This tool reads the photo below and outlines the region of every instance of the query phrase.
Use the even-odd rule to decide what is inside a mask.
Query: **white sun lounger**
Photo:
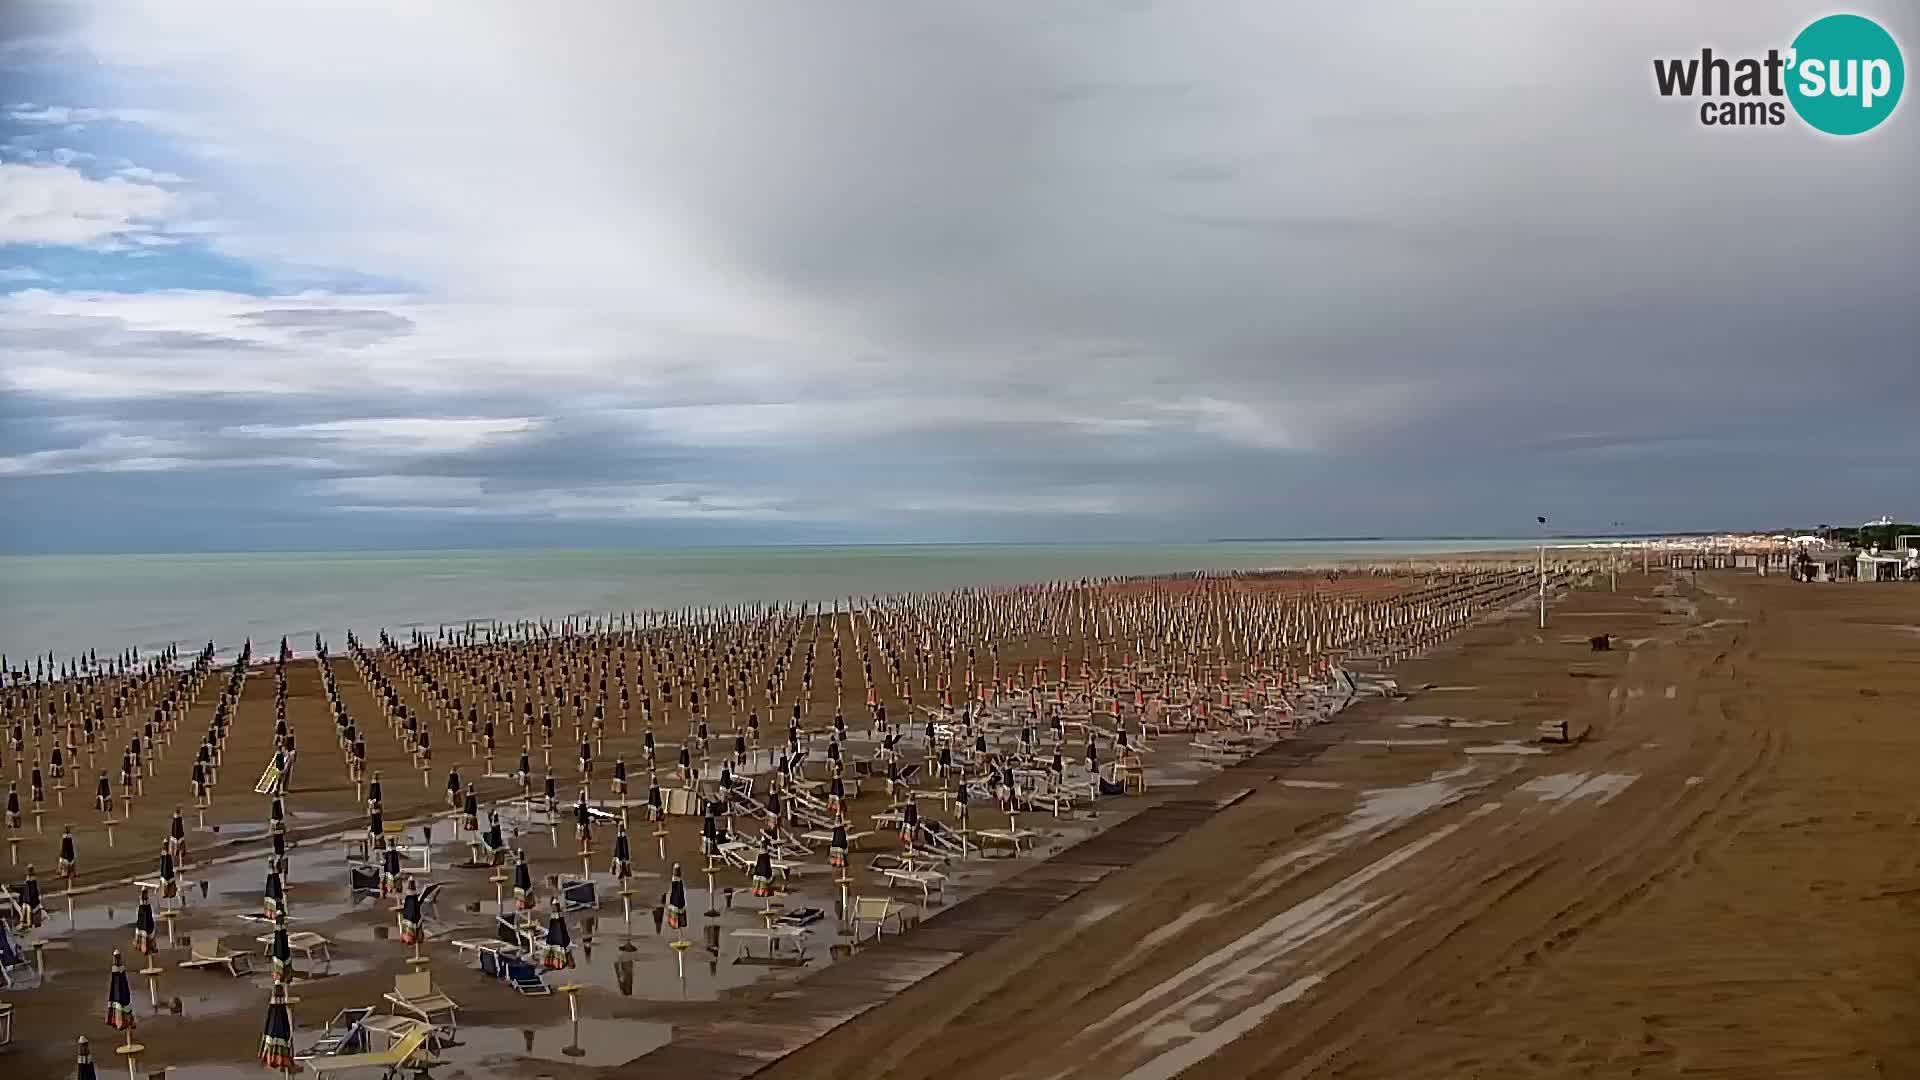
[[[326,962],[331,960],[331,941],[320,934],[310,931],[296,931],[288,933],[288,944],[291,951],[298,953],[308,960]],[[255,942],[270,947],[274,936],[269,934],[257,937]]]
[[[874,929],[874,937],[883,937],[886,924],[891,920],[897,932],[904,929],[904,924],[901,906],[891,897],[862,897],[855,898],[850,918],[853,924],[855,940],[858,941],[861,927],[871,925]]]
[[[437,989],[430,969],[395,976],[394,991],[383,996],[396,1013],[405,1013],[437,1027],[443,1020],[446,1027],[457,1028],[458,1005]]]
[[[211,951],[204,951],[197,945],[192,948],[190,959],[177,965],[183,969],[207,969],[218,968],[224,970],[232,977],[243,977],[252,974],[252,953],[247,951],[225,951],[216,941]]]

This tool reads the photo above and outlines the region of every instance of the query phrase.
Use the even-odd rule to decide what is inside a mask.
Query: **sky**
[[[1920,414],[1920,145],[1912,101],[1869,136],[1833,139],[1801,127],[1715,129],[1653,90],[1652,58],[1782,47],[1826,7],[1804,3],[1275,3],[1265,0],[960,5],[912,0],[327,3],[6,0],[0,7],[0,552],[966,541],[1175,541],[1235,536],[1532,536],[1539,515],[1559,534],[1751,528],[1920,516],[1913,433]],[[1848,9],[1877,18],[1913,51],[1920,10],[1888,1]]]

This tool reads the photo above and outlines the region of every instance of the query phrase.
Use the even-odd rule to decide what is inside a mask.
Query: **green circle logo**
[[[1823,17],[1804,28],[1792,43],[1792,67],[1786,92],[1796,113],[1813,128],[1831,135],[1857,135],[1877,127],[1896,109],[1904,84],[1904,67],[1900,50],[1891,35],[1876,22],[1858,15],[1842,14]]]

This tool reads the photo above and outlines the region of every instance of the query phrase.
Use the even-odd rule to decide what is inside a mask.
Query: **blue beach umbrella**
[[[148,890],[142,886],[139,892],[139,899],[136,911],[133,946],[135,952],[143,956],[150,956],[156,951],[155,921]]]
[[[685,888],[680,865],[676,863],[672,866],[671,877],[666,906],[666,926],[671,929],[684,929],[687,925],[687,908]]]
[[[163,899],[171,899],[177,896],[178,888],[177,883],[178,879],[173,854],[163,849],[159,859],[159,878],[161,882],[161,895]]]
[[[623,821],[617,828],[614,844],[611,867],[611,872],[616,881],[624,882],[631,877],[631,863],[629,837]]]
[[[290,1073],[294,1066],[291,1019],[286,1000],[285,985],[276,984],[266,1013],[263,1037],[257,1059],[268,1068]]]
[[[44,924],[45,916],[41,891],[34,873],[34,867],[29,863],[20,893],[20,905],[25,913],[25,925],[29,930]]]
[[[98,1080],[88,1041],[85,1037],[81,1035],[78,1039],[78,1048],[76,1062],[76,1080]]]
[[[543,947],[542,960],[544,967],[557,970],[574,966],[570,935],[563,916],[559,900],[555,898],[552,902],[551,913]]]
[[[112,964],[106,1014],[106,1023],[111,1028],[128,1032],[130,1041],[135,1022],[126,973],[120,952],[116,949],[112,955]]]
[[[286,914],[282,912],[275,918],[275,925],[268,951],[271,964],[273,977],[276,983],[284,983],[293,977],[292,957],[287,928]]]
[[[286,908],[283,882],[280,873],[275,869],[270,868],[267,872],[263,894],[263,911],[268,920],[276,919]]]
[[[522,911],[531,911],[534,905],[534,891],[530,871],[524,851],[516,849],[513,876],[513,889],[517,908]]]
[[[403,944],[414,945],[422,938],[421,926],[422,920],[421,903],[415,880],[410,875],[406,880],[405,890],[399,920],[400,937]]]

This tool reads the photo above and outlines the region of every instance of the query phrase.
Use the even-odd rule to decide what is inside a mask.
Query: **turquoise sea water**
[[[422,626],[706,605],[836,600],[853,595],[1192,570],[1301,567],[1348,559],[1387,558],[1530,546],[1538,541],[1485,539],[1464,541],[1245,542],[1178,545],[922,545],[725,548],[608,551],[460,551],[0,557],[0,650],[10,659],[50,651],[63,658],[91,648],[106,653],[133,646],[149,651],[176,642],[191,651],[212,638],[226,655],[250,636],[262,647],[287,636],[304,652],[317,631],[337,647],[348,627],[369,638],[382,627],[398,633]]]

